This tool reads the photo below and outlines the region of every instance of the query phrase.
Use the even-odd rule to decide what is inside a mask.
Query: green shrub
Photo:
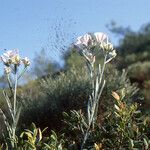
[[[74,70],[72,70],[65,73],[61,73],[61,74],[54,78],[51,76],[45,79],[42,79],[33,84],[34,88],[32,86],[26,91],[23,90],[24,94],[23,98],[25,103],[24,108],[22,115],[23,116],[20,124],[24,124],[25,127],[26,125],[26,120],[28,120],[28,125],[29,125],[33,122],[42,127],[48,126],[51,128],[60,128],[61,126],[62,111],[68,111],[72,109],[84,109],[85,100],[87,99],[89,91],[90,91],[89,86],[88,78],[83,75],[85,71],[82,68],[79,73]],[[36,93],[35,95],[32,93]]]
[[[141,63],[143,62],[138,62],[129,66],[128,68],[128,72],[129,76],[131,79],[132,80],[137,80],[135,81],[139,82],[137,81],[142,82],[145,80],[149,80],[150,78],[149,73],[150,75],[150,62],[148,61],[145,62]]]
[[[138,108],[138,104],[136,103],[130,103],[126,100],[125,99],[126,91],[122,89],[120,96],[115,92],[112,94],[115,99],[114,102],[114,106],[108,105],[109,108],[108,111],[103,114],[103,119],[101,123],[97,122],[97,125],[95,129],[90,132],[90,135],[85,145],[85,148],[90,149],[95,149],[97,148],[106,150],[109,149],[119,150],[126,149],[144,149],[148,150],[150,147],[150,139],[148,138],[150,133],[149,131],[150,127],[149,125],[150,119],[142,114],[140,110]],[[72,111],[69,113],[64,113],[64,122],[66,126],[65,126],[64,130],[68,144],[72,146],[72,148],[75,147],[80,147],[82,140],[86,127],[87,119],[86,121],[85,114],[81,111]]]
[[[78,110],[83,109],[84,112],[86,109],[87,100],[88,96],[91,91],[89,79],[87,75],[84,67],[77,71],[73,68],[69,71],[62,73],[54,78],[51,76],[41,80],[31,82],[22,88],[21,89],[23,94],[21,95],[24,100],[24,108],[21,115],[20,123],[23,129],[28,126],[33,122],[42,128],[46,126],[50,126],[50,129],[56,128],[60,129],[62,126],[61,119],[62,121],[62,112],[65,111],[67,112],[73,109]],[[101,110],[100,114],[108,109],[108,105],[113,106],[113,102],[111,96],[112,91],[119,91],[123,89],[127,90],[126,97],[127,101],[137,100],[138,100],[138,90],[135,84],[132,85],[130,81],[127,76],[126,72],[124,71],[121,73],[114,68],[111,64],[106,70],[106,85],[103,92],[102,97],[102,101],[100,104]],[[28,120],[28,122],[25,121]]]

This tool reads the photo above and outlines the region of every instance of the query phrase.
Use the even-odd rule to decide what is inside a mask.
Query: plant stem
[[[9,87],[9,88],[11,92],[12,98],[14,94],[13,92],[13,89],[11,81],[9,75],[7,75],[7,79]]]
[[[84,135],[83,141],[81,146],[81,150],[83,150],[84,145],[89,135],[89,133],[92,123],[93,125],[93,130],[94,128],[94,124],[97,118],[98,107],[99,103],[98,103],[103,89],[105,84],[105,83],[104,81],[102,85],[102,81],[104,73],[107,57],[107,53],[104,58],[104,62],[103,64],[102,71],[101,73],[97,75],[99,79],[98,84],[98,89],[96,89],[97,84],[94,79],[94,66],[93,66],[94,65],[88,64],[92,66],[89,67],[90,69],[90,75],[92,82],[92,88],[93,90],[91,96],[93,98],[88,100],[92,100],[92,105],[88,105],[87,107],[89,107],[88,111],[89,109],[91,113],[89,114],[88,112],[88,115],[91,115],[87,117],[90,118],[88,125],[89,125]],[[100,86],[101,84],[101,88],[100,90]]]
[[[17,90],[17,86],[18,82],[17,84],[18,79],[17,72],[15,75],[15,81],[14,94],[14,117],[16,114],[16,101],[17,103],[16,98]]]
[[[98,103],[102,92],[105,85],[105,80],[102,85],[101,82],[102,81],[105,68],[106,64],[107,55],[105,55],[103,65],[101,74],[99,75],[100,77],[99,81],[98,90],[99,91],[100,86],[101,84],[101,88],[99,94],[97,91],[97,94],[95,91],[95,97],[94,98],[96,102],[95,101],[95,106],[96,104],[94,111],[95,109],[95,116],[94,114],[95,119],[97,119],[98,105],[100,103]]]
[[[16,132],[16,109],[17,99],[16,101],[17,90],[18,78],[17,71],[15,74],[15,83],[14,92],[14,96],[13,109],[13,113],[14,119],[12,125],[12,137],[13,143],[12,141],[12,146],[14,149],[14,145],[15,141],[14,143]]]

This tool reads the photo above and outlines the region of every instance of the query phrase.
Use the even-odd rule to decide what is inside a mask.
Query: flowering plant
[[[76,42],[74,44],[75,48],[77,48],[77,49],[81,55],[85,58],[86,62],[90,75],[92,86],[92,90],[93,90],[89,97],[89,99],[87,105],[87,127],[85,133],[84,131],[84,136],[81,148],[82,150],[84,147],[84,145],[90,134],[91,130],[93,130],[94,129],[97,118],[98,107],[100,98],[104,87],[105,85],[105,80],[103,76],[105,68],[105,65],[109,62],[116,56],[116,52],[112,45],[109,41],[109,39],[107,35],[101,32],[98,32],[94,33],[89,33],[82,36],[78,37]],[[96,54],[95,49],[98,49],[101,54],[102,52],[104,59],[103,65],[99,64],[96,74],[95,71],[94,65],[96,60]]]
[[[4,67],[4,71],[6,75],[10,91],[11,94],[10,95],[5,91],[3,91],[3,94],[6,101],[8,107],[8,111],[9,115],[7,118],[7,116],[2,109],[0,109],[0,113],[2,114],[4,121],[8,134],[10,140],[12,140],[8,143],[8,147],[12,149],[15,147],[16,135],[16,130],[20,114],[21,110],[21,105],[17,99],[17,88],[19,77],[20,79],[27,68],[30,64],[30,62],[28,58],[26,57],[22,59],[19,54],[19,51],[17,50],[10,50],[1,55],[0,59],[3,63]],[[19,68],[22,63],[24,66],[23,70],[20,73]],[[13,75],[15,80],[13,83],[13,80],[9,77],[12,75]]]

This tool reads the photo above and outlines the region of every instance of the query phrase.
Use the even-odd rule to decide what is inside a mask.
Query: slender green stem
[[[94,124],[97,117],[98,107],[99,103],[98,103],[103,89],[105,84],[105,82],[102,83],[102,81],[104,73],[106,62],[107,58],[107,54],[106,56],[105,54],[104,61],[102,69],[102,71],[99,75],[98,73],[99,78],[98,85],[98,89],[96,89],[97,83],[95,82],[93,74],[94,74],[94,66],[93,66],[90,64],[88,64],[92,66],[88,67],[90,68],[90,75],[92,82],[92,90],[93,88],[92,95],[92,99],[88,99],[91,100],[92,100],[92,105],[88,105],[87,107],[91,107],[87,110],[91,109],[90,110],[91,113],[89,114],[88,112],[88,115],[91,115],[87,117],[90,118],[88,125],[89,125],[84,135],[83,141],[81,146],[81,150],[83,150],[84,145],[90,133],[90,129],[92,124],[94,129]],[[99,92],[99,90],[101,84],[101,88]]]
[[[16,101],[17,103],[16,98],[17,90],[17,86],[18,82],[17,84],[18,80],[18,76],[16,72],[15,77],[15,81],[14,94],[14,109],[13,107],[14,111],[14,117],[16,114]]]
[[[101,83],[103,76],[105,68],[107,57],[107,53],[104,57],[104,61],[101,74],[100,77],[100,83]]]
[[[14,94],[13,90],[13,87],[11,82],[10,77],[11,76],[7,75],[7,79],[9,87],[9,88],[11,92],[12,98]]]
[[[16,111],[17,99],[16,98],[17,94],[17,90],[18,78],[17,71],[15,74],[15,81],[14,94],[13,108],[13,113],[14,119],[12,125],[12,130],[13,134],[12,132],[12,137],[13,143],[12,141],[12,146],[14,149],[14,145],[15,141],[14,143],[16,132]]]
[[[81,146],[81,150],[83,150],[84,146],[85,143],[87,139],[89,134],[90,126],[89,126],[85,133],[83,141]]]
[[[98,107],[99,105],[98,104],[100,103],[98,103],[103,89],[105,85],[105,82],[103,82],[102,86],[101,84],[101,89],[99,93],[98,92],[96,93],[95,94],[95,101],[96,99],[95,105],[96,105],[94,109],[95,113],[94,116],[96,120],[97,118]],[[102,71],[100,75],[100,79],[99,83],[98,90],[99,91],[100,85],[103,78],[103,76],[106,64],[107,55],[105,55],[103,64]]]
[[[107,56],[105,55],[103,66],[101,76],[100,74],[100,79],[99,84],[100,82],[98,89],[98,91],[96,92],[94,92],[95,87],[93,87],[94,98],[93,102],[92,113],[90,119],[91,117],[89,125],[91,126],[92,121],[94,124],[94,120],[97,118],[94,119],[94,117],[96,117],[98,109],[98,102],[101,94],[104,87],[104,83],[101,87],[100,93],[99,90],[99,88],[101,83],[101,79],[102,80],[105,68],[105,64]],[[94,78],[93,80],[93,85],[94,83]],[[99,94],[97,93],[99,92]]]

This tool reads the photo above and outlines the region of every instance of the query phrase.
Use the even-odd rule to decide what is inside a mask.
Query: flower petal
[[[108,41],[108,37],[105,33],[99,32],[95,32],[94,35],[96,39],[96,40],[98,43],[105,42],[107,43]]]

